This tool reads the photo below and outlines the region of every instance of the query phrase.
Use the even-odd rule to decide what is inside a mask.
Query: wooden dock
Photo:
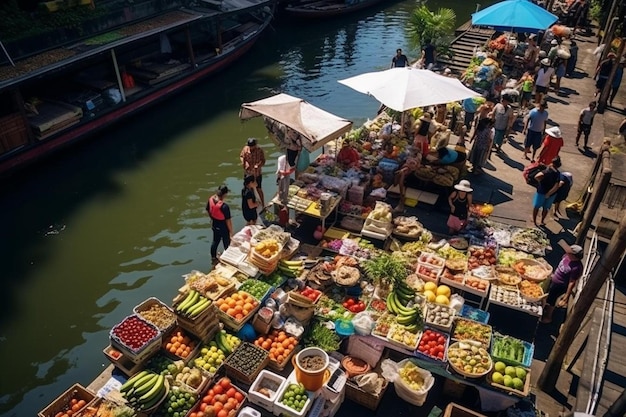
[[[450,59],[442,57],[438,57],[438,62],[442,65],[451,69],[454,73],[459,74],[463,73],[468,66],[473,56],[475,49],[484,46],[492,37],[495,33],[495,30],[480,28],[471,25],[471,20],[456,29],[454,39],[450,45],[450,49],[453,55]]]

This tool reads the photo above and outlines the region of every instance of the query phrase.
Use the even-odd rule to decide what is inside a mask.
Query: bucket
[[[316,391],[322,387],[325,381],[328,365],[329,367],[329,358],[326,352],[319,348],[315,347],[310,347],[304,349],[292,358],[292,361],[294,368],[297,381],[303,385],[306,390],[311,391]],[[301,360],[310,356],[321,356],[325,362],[324,366],[320,369],[315,371],[311,371],[301,368],[300,363]]]

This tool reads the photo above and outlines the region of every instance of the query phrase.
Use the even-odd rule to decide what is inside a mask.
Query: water
[[[204,208],[206,200],[219,184],[226,183],[235,193],[228,200],[233,210],[235,230],[243,226],[238,195],[241,185],[238,153],[249,136],[259,137],[267,158],[264,186],[266,195],[274,195],[273,174],[278,151],[270,142],[259,118],[242,124],[237,115],[240,104],[281,92],[301,97],[326,110],[354,121],[357,126],[377,112],[378,102],[335,82],[360,73],[388,68],[395,50],[400,47],[413,59],[420,54],[410,49],[404,27],[415,2],[408,1],[387,4],[352,16],[318,23],[275,25],[249,53],[226,72],[197,85],[190,90],[128,120],[20,175],[0,189],[2,282],[3,289],[0,293],[0,356],[4,366],[0,382],[0,416],[32,416],[73,383],[89,384],[108,363],[101,352],[108,342],[109,329],[132,311],[133,306],[153,295],[169,303],[182,283],[181,275],[195,269],[206,271],[210,265],[209,249],[211,234]],[[460,26],[474,9],[474,5],[458,1],[432,2],[428,6],[455,8]]]

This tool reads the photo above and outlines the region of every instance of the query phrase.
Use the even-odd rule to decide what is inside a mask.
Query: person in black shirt
[[[408,58],[402,53],[402,49],[397,49],[396,54],[392,59],[391,68],[394,68],[405,67],[409,65]]]
[[[256,224],[258,216],[257,210],[258,204],[256,200],[255,189],[257,185],[254,175],[250,175],[245,177],[244,182],[244,187],[242,191],[242,208],[243,216],[247,223],[247,225],[252,225]]]
[[[432,44],[430,39],[425,41],[425,46],[423,47],[421,60],[423,68],[430,69],[435,65],[436,61],[436,48]]]
[[[546,218],[550,208],[553,204],[558,190],[564,183],[558,170],[561,166],[561,162],[560,157],[556,156],[548,167],[542,171],[536,174],[534,178],[538,181],[537,191],[534,196],[533,203],[533,221],[536,226],[537,224],[536,219],[538,214],[539,208],[542,208],[541,222],[540,225],[544,227]]]

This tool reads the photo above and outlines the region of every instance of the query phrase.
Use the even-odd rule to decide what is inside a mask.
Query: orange
[[[229,308],[228,304],[226,303],[222,303],[219,307],[221,311],[226,312]]]
[[[244,308],[242,311],[242,313],[244,317],[248,315],[250,312],[250,311]]]
[[[250,302],[246,302],[243,306],[244,309],[249,311],[253,309],[254,307]]]
[[[284,340],[282,343],[282,347],[286,349],[288,349],[290,344],[290,341],[288,340]]]
[[[229,413],[224,409],[222,409],[217,413],[217,417],[228,417]]]
[[[234,306],[236,307],[234,308],[237,313],[241,313],[243,309],[241,305],[236,305],[238,306]]]
[[[269,350],[271,348],[271,344],[270,342],[266,340],[267,341],[262,342],[261,347],[266,350]]]
[[[278,342],[282,342],[286,340],[287,338],[288,337],[284,334],[280,334],[278,337]]]
[[[282,355],[280,355],[278,356],[276,361],[280,364],[281,363],[284,361],[284,356]]]
[[[215,385],[213,389],[216,395],[219,395],[223,393],[224,391],[223,387],[219,384],[219,383]]]
[[[232,317],[235,317],[236,313],[235,309],[234,308],[230,308],[227,310],[227,314]]]
[[[230,299],[229,301],[228,299],[228,305],[230,308],[234,308],[237,305],[235,300],[234,299]]]
[[[239,321],[243,319],[244,315],[241,313],[236,313],[234,317],[235,317],[235,319]]]

